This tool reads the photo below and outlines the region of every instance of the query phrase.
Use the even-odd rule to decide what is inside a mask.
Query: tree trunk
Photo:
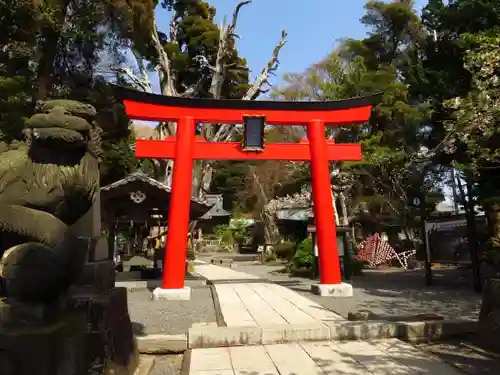
[[[279,239],[279,231],[275,220],[273,215],[269,214],[266,210],[266,206],[269,202],[269,199],[261,182],[254,169],[251,169],[253,180],[256,187],[256,192],[259,197],[260,202],[259,209],[259,215],[262,221],[263,221],[266,239],[266,243],[270,243],[275,244]]]
[[[486,212],[491,241],[492,247],[496,248],[500,248],[500,203],[495,202],[495,203],[488,204],[485,208],[486,208]]]
[[[51,96],[54,85],[56,80],[54,68],[56,57],[58,53],[59,44],[61,36],[61,30],[48,27],[42,27],[40,30],[40,43],[35,54],[37,63],[37,75],[36,90],[33,96],[33,102],[35,103],[40,100],[44,100]],[[68,14],[68,9],[70,1],[66,0],[61,3],[59,7],[52,12],[52,17],[56,18],[51,22],[55,25],[64,25],[64,22]]]
[[[201,88],[205,78],[201,76],[198,82],[180,94],[176,89],[177,75],[159,37],[154,11],[151,16],[152,22],[151,44],[155,48],[158,59],[158,75],[161,94],[171,96],[195,97]],[[209,66],[212,73],[209,91],[213,98],[221,99],[221,90],[225,81],[226,72],[228,68],[226,58],[233,39],[238,37],[235,32],[239,12],[242,7],[251,2],[247,0],[239,2],[235,8],[230,23],[224,22],[220,30],[217,56],[215,62],[215,66]],[[279,64],[278,57],[280,51],[286,43],[287,34],[285,30],[282,30],[281,38],[275,47],[267,64],[245,94],[242,100],[254,100],[262,93],[265,86],[269,85],[268,77],[276,71]],[[213,173],[211,162],[204,161],[197,164],[193,174],[192,195],[200,197],[210,188]],[[142,57],[132,48],[140,73],[136,76],[131,69],[122,67],[113,67],[116,71],[127,77],[130,82],[143,91],[152,92],[147,73]],[[207,141],[222,142],[230,139],[234,131],[234,125],[206,124],[202,132]],[[170,38],[169,42],[173,44],[178,43],[177,39],[180,15],[175,13],[170,23]],[[171,123],[159,124],[160,133],[172,136],[176,135],[176,123]],[[159,176],[169,184],[171,179],[168,171],[157,172]],[[157,166],[168,167],[173,165],[157,162]],[[161,135],[158,139],[164,139]]]
[[[467,171],[465,176],[467,192],[466,193],[460,181],[458,181],[458,185],[462,197],[462,201],[466,212],[466,214],[468,245],[472,263],[473,273],[473,279],[474,289],[478,292],[480,292],[482,287],[482,283],[480,279],[479,271],[478,252],[478,244],[477,227],[474,203],[472,192],[472,176]]]

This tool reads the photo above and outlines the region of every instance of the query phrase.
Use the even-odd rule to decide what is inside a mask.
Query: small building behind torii
[[[151,237],[151,228],[158,236],[165,232],[168,225],[168,212],[170,205],[171,190],[169,186],[154,179],[142,172],[134,172],[122,179],[101,188],[101,207],[103,227],[108,233],[108,248],[109,254],[114,254],[116,246],[115,242],[117,233],[134,225],[142,226],[147,233],[144,238]],[[211,202],[191,197],[190,218],[193,221],[203,216],[215,205]]]

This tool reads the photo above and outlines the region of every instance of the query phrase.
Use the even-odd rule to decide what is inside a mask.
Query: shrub
[[[297,248],[297,250],[294,255],[292,261],[295,268],[311,268],[313,263],[312,244],[312,239],[309,237],[301,242]]]
[[[229,251],[233,251],[234,241],[233,234],[231,230],[228,225],[218,225],[215,229],[215,233],[217,237],[221,242],[221,246],[222,248],[221,250]]]
[[[268,253],[264,255],[264,261],[267,262],[271,262],[276,260],[276,255],[273,253]]]
[[[196,253],[194,248],[190,247],[188,247],[186,255],[187,260],[190,261],[194,261],[196,258]]]
[[[278,259],[287,260],[292,260],[294,256],[296,247],[296,244],[292,242],[288,241],[286,241],[275,246],[274,250],[275,254]]]

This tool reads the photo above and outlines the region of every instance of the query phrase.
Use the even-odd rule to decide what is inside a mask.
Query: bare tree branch
[[[242,7],[251,3],[251,1],[241,1],[236,7],[233,13],[232,20],[232,21],[228,28],[229,37],[238,37],[235,33],[239,12]]]
[[[167,54],[160,40],[157,28],[154,12],[153,11],[152,18],[152,33],[151,38],[154,47],[157,52],[158,58],[158,71],[161,85],[162,95],[173,96],[177,96],[177,92],[175,88],[175,74],[172,68],[170,59]]]
[[[134,74],[131,69],[124,67],[110,66],[110,69],[116,72],[125,76],[130,82],[136,86],[137,86],[143,91],[151,93],[151,88],[149,84],[149,82],[145,82]]]
[[[231,38],[237,37],[235,33],[239,12],[242,7],[251,3],[252,2],[247,0],[239,3],[234,10],[232,20],[228,26],[226,23],[226,16],[220,29],[218,49],[215,64],[215,66],[210,68],[213,70],[213,74],[209,92],[213,98],[220,99],[222,86],[224,81],[228,66],[224,63],[228,53],[228,48]]]
[[[245,100],[253,100],[257,98],[262,92],[262,87],[265,85],[269,85],[269,80],[268,82],[269,75],[274,73],[277,69],[279,65],[279,53],[286,43],[287,33],[285,30],[282,30],[280,39],[274,49],[271,57],[266,66],[263,68],[261,73],[256,79],[243,98]]]
[[[139,52],[134,48],[132,48],[132,52],[136,60],[139,70],[140,77],[144,85],[143,90],[147,92],[152,92],[152,88],[150,82],[148,72],[144,63],[144,61]]]
[[[263,92],[262,88],[265,84],[269,85],[268,79],[270,74],[277,70],[279,63],[279,53],[286,43],[287,34],[286,30],[282,30],[281,37],[274,49],[271,57],[267,65],[263,68],[261,73],[248,90],[242,99],[245,100],[254,100]],[[231,125],[222,125],[214,136],[215,141],[231,138],[235,131],[235,127]]]

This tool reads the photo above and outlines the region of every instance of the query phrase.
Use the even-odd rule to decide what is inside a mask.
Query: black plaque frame
[[[256,152],[260,152],[264,151],[264,133],[265,129],[266,117],[258,115],[260,116],[244,116],[243,119],[244,123],[243,124],[244,128],[243,137],[241,144],[242,150],[245,151]],[[261,123],[261,127],[260,131],[261,137],[260,141],[261,147],[256,147],[252,145],[248,145],[246,141],[247,141],[247,127],[249,120],[254,120],[259,119]]]

